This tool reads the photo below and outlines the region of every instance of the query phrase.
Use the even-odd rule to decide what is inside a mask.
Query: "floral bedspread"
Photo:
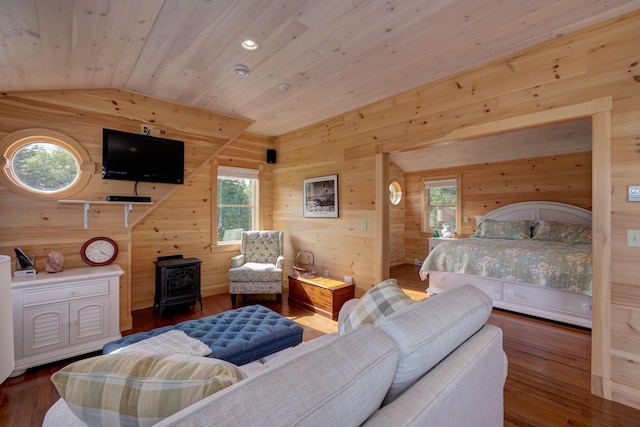
[[[430,271],[440,271],[498,278],[510,281],[558,288],[581,294],[591,295],[592,287],[592,251],[591,244],[566,243],[550,241],[469,238],[442,242],[433,249],[422,265],[420,275],[424,281]]]

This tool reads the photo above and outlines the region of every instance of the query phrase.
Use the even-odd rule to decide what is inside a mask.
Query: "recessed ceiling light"
[[[239,77],[247,77],[249,74],[249,68],[244,65],[237,65],[233,67],[234,73]]]
[[[283,83],[279,85],[279,87],[280,91],[285,92],[289,90],[290,89],[290,85],[286,83]]]
[[[251,39],[247,39],[241,42],[242,47],[248,50],[257,50],[259,47],[259,43]]]

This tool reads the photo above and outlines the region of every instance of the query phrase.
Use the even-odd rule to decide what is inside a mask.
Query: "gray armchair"
[[[240,255],[231,258],[231,267],[229,271],[229,288],[232,304],[236,304],[236,294],[276,294],[276,300],[280,303],[282,295],[282,275],[284,262],[283,251],[283,233],[279,231],[242,231],[241,239]]]

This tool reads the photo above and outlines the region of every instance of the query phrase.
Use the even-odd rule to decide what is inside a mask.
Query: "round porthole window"
[[[402,198],[402,189],[400,183],[396,180],[394,180],[390,183],[389,188],[389,198],[390,202],[394,205],[398,205],[400,202]]]
[[[72,185],[77,179],[79,175],[79,163],[67,149],[55,144],[46,142],[31,142],[20,147],[12,156],[10,170],[22,186],[32,191],[45,193],[62,191]]]
[[[12,190],[22,194],[38,198],[47,199],[61,198],[79,191],[88,181],[91,172],[95,169],[84,149],[74,140],[58,132],[41,129],[29,129],[8,135],[0,141],[2,168],[1,180]]]

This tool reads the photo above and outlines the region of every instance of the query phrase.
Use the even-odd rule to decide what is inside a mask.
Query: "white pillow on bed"
[[[501,239],[522,240],[531,239],[533,221],[528,220],[506,221],[500,221],[489,219],[485,219],[479,225],[476,232],[472,237],[495,239]]]

